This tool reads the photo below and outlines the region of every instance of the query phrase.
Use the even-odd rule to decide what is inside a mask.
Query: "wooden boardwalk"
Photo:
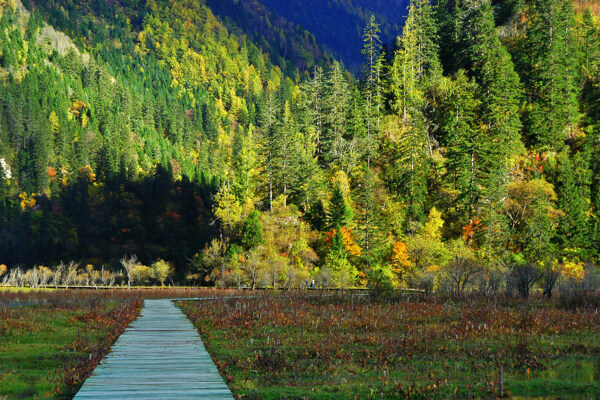
[[[109,353],[86,381],[75,397],[76,400],[97,399],[192,399],[233,400],[233,396],[225,384],[193,325],[177,307],[169,300],[146,300],[141,315],[119,338]]]

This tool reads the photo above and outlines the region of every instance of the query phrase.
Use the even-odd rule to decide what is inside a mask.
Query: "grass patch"
[[[582,398],[600,396],[600,316],[594,309],[563,310],[553,303],[534,301],[527,303],[507,300],[500,303],[489,300],[472,300],[461,302],[443,302],[432,300],[380,303],[346,297],[315,298],[299,294],[180,303],[181,307],[198,329],[211,355],[238,399],[405,399],[494,398],[497,394],[499,366],[504,367],[504,391],[515,396]]]
[[[122,331],[137,314],[141,303],[136,299],[115,301],[98,293],[82,292],[75,294],[64,292],[64,298],[56,297],[54,302],[51,298],[37,296],[41,293],[36,291],[17,301],[11,297],[0,298],[0,399],[63,399],[72,397],[87,375],[93,369]]]

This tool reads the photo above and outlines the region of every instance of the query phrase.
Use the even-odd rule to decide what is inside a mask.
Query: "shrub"
[[[540,278],[540,272],[536,265],[529,263],[520,263],[518,264],[513,264],[507,283],[507,290],[510,294],[515,291],[523,298],[528,298],[531,290]]]

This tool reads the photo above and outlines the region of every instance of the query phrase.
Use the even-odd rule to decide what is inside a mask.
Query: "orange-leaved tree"
[[[396,241],[393,246],[390,257],[393,271],[399,284],[405,283],[407,277],[413,270],[413,264],[410,260],[407,243],[400,241]]]

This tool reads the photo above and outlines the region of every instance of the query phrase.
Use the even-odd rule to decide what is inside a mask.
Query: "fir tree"
[[[472,222],[476,212],[476,208],[483,193],[487,176],[484,164],[485,160],[484,149],[485,133],[477,126],[476,113],[480,105],[479,101],[474,97],[478,87],[476,83],[468,79],[463,71],[458,71],[447,102],[449,106],[447,109],[443,128],[447,133],[447,170],[448,177],[453,184],[458,194],[457,201],[462,214],[468,218],[468,222]]]
[[[338,62],[334,62],[333,66],[328,79],[328,88],[326,98],[326,127],[323,131],[321,142],[324,157],[322,158],[329,163],[334,162],[341,168],[341,161],[345,154],[345,147],[348,119],[348,115],[350,107],[350,97],[349,86],[341,66]]]
[[[348,205],[341,190],[339,186],[335,186],[330,203],[329,209],[327,215],[327,220],[329,229],[338,229],[347,225],[353,217],[353,214],[351,209]]]
[[[263,243],[263,235],[262,228],[259,217],[260,215],[258,211],[252,210],[249,214],[247,219],[244,222],[241,241],[246,250],[252,249],[258,246]]]
[[[426,198],[428,158],[433,152],[431,139],[428,130],[428,122],[425,117],[424,110],[426,101],[424,93],[428,82],[440,73],[438,54],[435,38],[435,25],[429,3],[425,1],[416,0],[411,2],[407,19],[400,40],[400,47],[396,53],[392,69],[392,90],[394,97],[394,108],[401,118],[402,122],[402,131],[399,138],[397,160],[400,170],[402,192],[409,204],[409,214],[412,220],[416,222],[423,221],[425,216],[424,203]]]
[[[529,4],[527,27],[523,52],[528,56],[525,74],[527,83],[528,109],[526,116],[526,134],[529,142],[543,149],[561,149],[566,139],[573,137],[578,125],[578,74],[577,59],[578,47],[575,35],[574,21],[572,2],[568,0],[534,0]]]
[[[590,201],[590,192],[591,174],[581,153],[576,153],[572,158],[570,155],[570,149],[567,145],[559,156],[557,170],[557,183],[556,188],[558,199],[558,206],[564,212],[564,216],[560,217],[557,235],[563,247],[574,248],[581,250],[589,248],[589,240],[591,237],[590,227],[587,216],[588,212],[587,205]]]

